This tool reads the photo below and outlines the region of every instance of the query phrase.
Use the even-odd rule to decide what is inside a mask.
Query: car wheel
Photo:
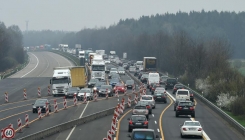
[[[51,110],[48,111],[51,112]]]
[[[33,113],[36,113],[35,109],[34,111],[33,109]]]
[[[195,114],[192,114],[191,117],[194,118],[195,118]]]
[[[130,128],[128,128],[128,132],[132,132],[132,129]]]
[[[181,138],[185,138],[184,137],[180,131],[180,134]]]
[[[176,107],[174,107],[174,111],[176,111]]]
[[[175,116],[178,117],[179,116],[176,112]]]

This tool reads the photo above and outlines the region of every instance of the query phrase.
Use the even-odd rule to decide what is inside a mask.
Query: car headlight
[[[43,107],[45,108],[47,106],[44,105]]]
[[[97,90],[96,86],[95,88],[94,86],[93,90]]]
[[[91,85],[91,83],[88,83],[88,85]]]
[[[56,94],[57,92],[57,90],[53,90],[53,94]]]
[[[36,106],[33,106],[33,108],[36,108]]]
[[[99,92],[101,92],[100,89]]]

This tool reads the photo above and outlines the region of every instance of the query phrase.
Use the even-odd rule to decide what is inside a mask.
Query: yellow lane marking
[[[119,140],[119,136],[120,128],[120,123],[123,118],[130,112],[133,110],[131,109],[125,113],[119,120],[118,122],[117,129],[116,140]]]
[[[9,116],[4,118],[0,119],[0,121],[7,119],[11,117],[16,116],[20,114],[22,114],[30,111],[32,110],[29,110],[25,111],[15,114]]]
[[[24,106],[33,105],[31,104],[27,104],[20,106],[11,108],[3,109],[5,110],[0,110],[0,112],[2,112],[10,110],[17,108],[24,107]]]
[[[173,101],[168,95],[169,100],[170,98],[171,103],[166,107],[165,108],[162,112],[159,118],[159,127],[161,135],[161,139],[164,140],[164,136],[162,128],[162,117],[166,110],[172,105]]]

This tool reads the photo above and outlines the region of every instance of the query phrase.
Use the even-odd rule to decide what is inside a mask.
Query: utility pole
[[[26,33],[28,30],[28,25],[29,21],[27,19],[26,24]]]

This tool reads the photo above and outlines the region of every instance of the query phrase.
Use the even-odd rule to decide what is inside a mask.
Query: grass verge
[[[231,117],[239,123],[244,127],[245,127],[245,116],[236,116],[234,115],[230,112],[226,110],[222,110],[225,112]]]

